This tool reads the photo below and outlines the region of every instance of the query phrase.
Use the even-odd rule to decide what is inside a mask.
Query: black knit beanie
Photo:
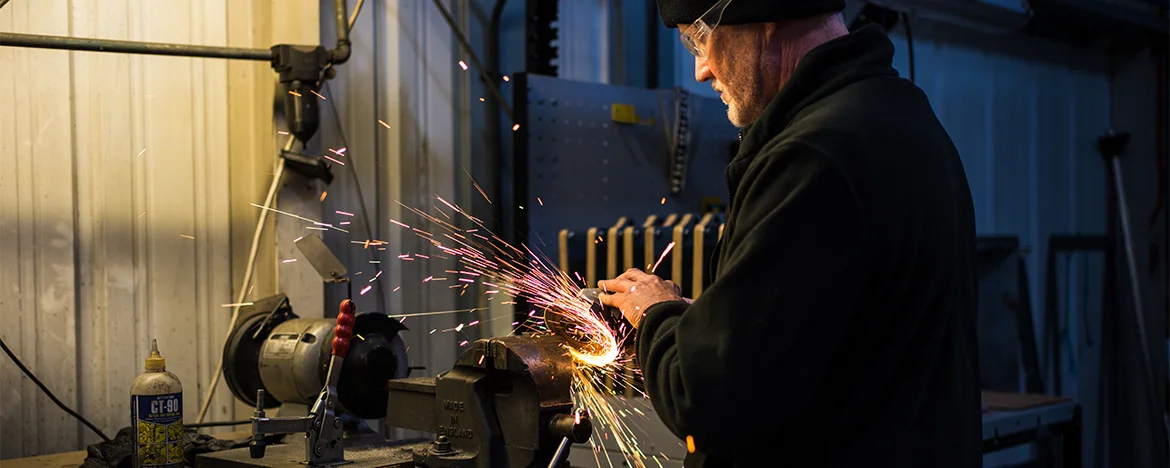
[[[732,0],[726,9],[719,24],[725,25],[782,21],[841,11],[845,8],[845,0]],[[658,9],[664,25],[669,28],[676,28],[681,24],[688,25],[692,23],[719,1],[717,0],[657,0]]]

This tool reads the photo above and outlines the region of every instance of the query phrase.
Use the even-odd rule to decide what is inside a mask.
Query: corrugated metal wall
[[[254,156],[250,150],[232,153],[241,134],[258,131],[233,116],[252,112],[245,103],[231,104],[227,61],[41,50],[0,47],[0,164],[7,168],[0,176],[0,337],[60,399],[110,435],[129,424],[129,385],[141,369],[152,339],[157,339],[170,369],[184,382],[184,413],[193,420],[216,362],[229,316],[220,305],[232,301],[232,204],[252,202],[251,196],[229,200],[229,185],[250,178],[264,179],[263,170],[229,172]],[[11,2],[0,10],[0,31],[195,44],[251,46],[252,31],[266,31],[271,17],[251,8],[263,0],[244,6],[225,1],[42,0]],[[54,405],[6,358],[0,358],[0,459],[79,449],[99,439]],[[232,416],[232,397],[221,386],[211,418]],[[255,216],[241,216],[237,223],[251,227]],[[271,162],[275,153],[265,153],[262,160]],[[286,18],[294,14],[283,1]],[[270,86],[263,99],[271,103]]]

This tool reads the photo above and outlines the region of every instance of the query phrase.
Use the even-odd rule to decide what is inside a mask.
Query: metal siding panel
[[[17,75],[24,63],[25,50],[13,48],[0,47],[0,63],[9,64],[10,72],[0,74],[0,100],[11,105],[12,112],[0,112],[0,164],[13,170],[0,171],[0,338],[14,351],[23,354],[24,346],[23,332],[26,316],[22,313],[26,276],[22,274],[26,258],[32,252],[20,248],[21,233],[25,230],[21,218],[25,204],[20,203],[24,184],[20,183],[27,171],[17,153],[24,139],[19,132],[17,111]],[[16,367],[5,358],[0,360],[0,457],[24,454],[25,440],[36,435],[27,430],[15,431],[26,418],[26,405],[22,405],[25,380]],[[7,31],[19,30],[16,26],[24,22],[23,9],[17,16],[17,10],[24,7],[18,3],[0,10],[0,29]]]
[[[70,54],[62,51],[38,51],[29,55],[27,82],[28,102],[27,112],[29,144],[20,153],[30,166],[29,178],[32,209],[31,228],[33,256],[32,264],[33,288],[24,305],[24,313],[29,313],[31,303],[36,318],[25,324],[34,326],[35,346],[24,346],[23,356],[37,355],[30,367],[64,404],[76,407],[78,399],[76,387],[76,300],[74,250],[75,234],[73,196],[72,119],[70,97]],[[35,401],[39,425],[36,445],[42,450],[64,451],[77,444],[79,430],[77,424],[30,384],[24,396],[26,404]],[[37,4],[36,14],[29,14],[29,33],[69,35],[68,4],[63,0]]]
[[[200,380],[206,381],[226,323],[215,301],[228,296],[227,101],[221,93],[226,86],[226,63],[220,61],[0,48],[0,55],[15,71],[0,78],[0,90],[15,107],[0,120],[0,157],[16,170],[0,177],[0,237],[4,290],[0,296],[3,338],[55,394],[110,435],[128,424],[128,389],[145,356],[146,338],[156,334],[170,365],[185,383],[188,415],[198,406]],[[0,10],[0,25],[11,31],[121,39],[222,44],[226,40],[225,1],[160,5],[123,1],[72,0],[38,4],[35,14],[19,2]],[[3,392],[0,457],[9,458],[80,449],[98,438],[51,403],[4,358],[0,362],[0,387]],[[231,402],[226,390],[217,401]]]

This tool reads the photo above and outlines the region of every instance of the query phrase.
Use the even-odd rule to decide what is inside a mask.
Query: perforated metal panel
[[[738,130],[728,122],[723,104],[717,100],[671,90],[651,90],[572,81],[540,76],[527,75],[527,100],[522,100],[526,143],[518,146],[528,150],[517,155],[527,161],[527,193],[522,202],[528,220],[530,240],[550,253],[560,229],[570,229],[583,233],[590,227],[609,226],[622,216],[639,221],[652,214],[699,213],[726,204],[727,196],[723,172],[734,153]],[[673,143],[679,114],[687,119],[689,130],[685,137],[687,162],[682,192],[672,195],[670,188],[670,173],[675,156]],[[613,104],[633,106],[638,123],[626,124],[615,122],[612,117]],[[690,104],[680,110],[680,95]]]

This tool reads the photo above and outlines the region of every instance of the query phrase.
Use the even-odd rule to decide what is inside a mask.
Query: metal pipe
[[[447,9],[440,0],[433,0],[433,2],[439,10],[452,31],[456,36],[466,53],[472,61],[488,89],[499,103],[510,121],[513,119],[512,110],[510,106],[506,103],[499,91],[494,80],[487,76],[487,70],[474,52],[474,51],[469,41],[457,25]]]
[[[349,58],[351,54],[351,42],[349,38],[349,26],[347,20],[347,9],[346,0],[335,0],[335,15],[337,42],[334,49],[330,51],[330,62],[335,65],[345,63]]]
[[[0,46],[13,46],[50,49],[143,54],[150,55],[236,59],[263,61],[272,61],[272,51],[264,49],[239,48],[160,43],[97,39],[10,33],[0,33]]]

